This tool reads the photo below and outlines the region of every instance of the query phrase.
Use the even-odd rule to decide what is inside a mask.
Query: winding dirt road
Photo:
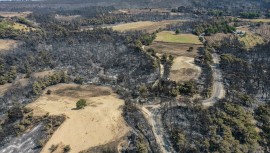
[[[166,136],[164,128],[162,124],[160,109],[161,109],[161,105],[159,104],[157,105],[146,105],[141,108],[142,111],[145,117],[149,123],[152,127],[153,132],[157,142],[160,146],[161,152],[164,153],[173,153],[175,152],[172,148],[168,137]],[[220,57],[218,54],[214,53],[212,55],[213,59],[213,63],[211,66],[213,74],[212,74],[214,79],[213,86],[212,94],[210,98],[202,101],[203,106],[208,107],[213,105],[220,99],[224,98],[225,96],[225,91],[222,79],[222,74],[220,68]],[[151,108],[151,111],[150,111],[146,108]],[[161,72],[160,75],[162,74]]]
[[[213,65],[212,63],[211,67],[213,74],[212,73],[214,80],[212,90],[212,94],[210,98],[202,101],[203,106],[210,107],[208,106],[213,106],[218,100],[224,98],[225,96],[225,91],[222,79],[222,74],[220,68],[220,56],[218,54],[214,53],[212,54],[213,60]]]

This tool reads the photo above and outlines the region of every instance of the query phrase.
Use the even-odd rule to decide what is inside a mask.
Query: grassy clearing
[[[122,116],[122,106],[124,105],[124,101],[118,98],[109,87],[88,86],[84,85],[66,84],[61,84],[47,88],[44,92],[43,95],[33,103],[32,103],[27,106],[33,109],[34,116],[44,116],[47,112],[51,115],[59,115],[63,114],[67,116],[66,120],[52,136],[46,144],[41,152],[44,153],[48,153],[51,146],[59,144],[70,145],[71,149],[70,153],[77,153],[92,147],[106,144],[118,139],[125,135],[129,130]],[[76,110],[76,102],[80,99],[84,99],[87,101],[87,105],[84,109]],[[45,94],[47,90],[51,90],[53,92],[49,95]]]
[[[154,41],[163,42],[179,43],[190,44],[202,44],[199,40],[198,36],[191,34],[180,34],[176,35],[175,32],[171,31],[163,31],[159,33],[158,32],[156,40]]]
[[[181,22],[184,22],[184,20],[166,20],[157,22],[147,21],[143,21],[127,23],[117,25],[113,26],[111,26],[114,30],[122,32],[127,31],[144,30],[148,32],[154,32],[159,29],[161,28],[165,28],[167,25],[174,24]]]

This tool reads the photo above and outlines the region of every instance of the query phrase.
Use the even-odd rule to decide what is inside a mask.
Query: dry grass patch
[[[171,68],[171,70],[169,78],[174,81],[179,82],[183,82],[195,79],[199,79],[197,78],[199,77],[201,72],[201,68],[195,65],[194,60],[194,58],[181,56],[180,57],[176,57],[173,64]]]
[[[228,34],[230,33],[226,34],[222,33],[216,33],[218,34],[214,34],[210,36],[205,36],[206,41],[211,45],[216,46],[220,46],[222,41],[225,39],[229,39],[234,37],[234,34]]]
[[[166,28],[167,25],[174,24],[182,22],[184,22],[184,20],[165,20],[157,22],[147,21],[143,21],[135,22],[120,24],[113,26],[111,26],[113,29],[114,30],[122,32],[129,31],[141,30],[145,31],[144,30],[151,33],[151,32],[155,32],[157,30],[164,28]]]
[[[15,87],[15,88],[20,86],[24,86],[28,85],[29,81],[28,79],[20,79],[18,80],[13,83],[7,83],[3,85],[0,85],[0,96],[2,96],[10,89],[14,87]]]
[[[242,21],[245,21],[257,23],[261,22],[265,23],[269,23],[270,21],[270,19],[242,19]]]
[[[244,28],[238,28],[238,30],[245,31],[246,33],[246,35],[242,37],[240,36],[238,37],[240,41],[244,43],[244,44],[247,48],[251,48],[257,45],[262,44],[264,43],[264,39],[259,35],[249,30],[250,29],[246,27]]]
[[[49,149],[53,144],[55,145],[59,144],[70,145],[71,149],[71,153],[77,153],[88,148],[109,143],[120,138],[126,134],[129,130],[122,116],[122,106],[124,105],[124,101],[118,98],[109,87],[104,87],[92,86],[69,84],[61,84],[59,85],[53,86],[46,89],[41,97],[33,103],[28,105],[28,107],[33,108],[34,116],[40,116],[46,114],[47,112],[51,115],[59,115],[63,114],[67,116],[66,121],[58,128],[44,147],[41,153],[49,153]],[[76,110],[76,102],[80,99],[85,99],[88,105],[84,109]],[[46,90],[50,90],[53,92],[49,95],[45,94]]]
[[[176,43],[193,44],[202,44],[199,39],[198,36],[191,34],[175,34],[175,32],[171,31],[162,31],[157,34],[157,37],[155,41],[160,42],[167,42]]]
[[[142,8],[140,9],[121,9],[114,12],[114,13],[119,14],[119,13],[123,14],[121,13],[128,14],[134,14],[132,15],[136,14],[149,13],[161,13],[159,14],[167,13],[171,13],[171,10],[170,9],[160,8],[150,8],[152,9],[148,8]]]
[[[49,70],[47,71],[37,72],[32,74],[33,77],[36,78],[44,78],[50,76],[54,74],[55,70]]]
[[[8,39],[0,39],[0,52],[9,50],[16,47],[17,45],[17,41]]]
[[[28,17],[26,16],[30,14],[33,12],[28,12],[30,11],[26,12],[0,12],[0,16],[7,18],[10,17],[25,17],[23,18]]]

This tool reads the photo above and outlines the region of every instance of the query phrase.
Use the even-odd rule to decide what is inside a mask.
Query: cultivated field
[[[165,42],[176,43],[193,44],[202,44],[199,40],[198,36],[191,34],[175,34],[175,32],[171,31],[162,31],[157,34],[157,37],[155,41],[160,42]]]
[[[67,116],[66,120],[52,136],[51,138],[43,148],[42,153],[50,153],[49,148],[53,145],[70,145],[71,149],[71,153],[77,153],[88,148],[105,144],[118,139],[126,134],[129,130],[122,116],[122,106],[124,105],[124,101],[118,98],[109,87],[104,87],[69,84],[60,84],[46,89],[52,91],[52,95],[46,95],[45,93],[33,103],[29,104],[28,107],[33,108],[34,116],[38,116],[45,115],[47,112],[51,115],[59,115],[63,114]],[[80,99],[85,99],[88,105],[84,109],[78,110],[76,108],[76,102]]]
[[[201,47],[202,47],[202,45],[190,44],[173,43],[161,42],[153,42],[148,48],[153,48],[157,53],[162,54],[167,53],[165,54],[170,54],[175,56],[179,56],[196,57],[198,54],[198,48]],[[191,47],[195,48],[192,50],[194,51],[186,51]]]
[[[110,26],[108,27],[112,27],[114,30],[122,32],[129,31],[141,30],[146,31],[152,33],[150,32],[155,32],[157,30],[164,28],[166,28],[167,25],[174,24],[181,22],[184,22],[184,20],[166,20],[157,22],[147,21],[143,21],[135,22],[120,24],[114,26]]]
[[[17,41],[8,39],[0,39],[0,53],[3,51],[9,50],[16,47],[17,45]]]
[[[201,68],[195,65],[194,62],[194,58],[182,56],[181,56],[174,58],[174,62],[171,68],[171,72],[169,78],[174,81],[179,82],[190,81],[188,80],[198,79],[199,76],[201,72]]]

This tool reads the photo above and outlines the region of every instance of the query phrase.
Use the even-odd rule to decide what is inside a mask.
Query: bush
[[[49,95],[53,92],[51,90],[47,90],[46,94]]]
[[[64,153],[66,153],[70,152],[71,148],[70,149],[70,145],[66,145],[64,148]]]
[[[52,145],[49,149],[51,153],[57,150],[58,146],[59,145]]]
[[[86,100],[82,99],[80,99],[76,104],[76,108],[79,109],[81,109],[85,107],[86,105],[87,107]]]
[[[180,34],[180,30],[178,28],[175,32],[175,34],[178,34],[176,35]]]

